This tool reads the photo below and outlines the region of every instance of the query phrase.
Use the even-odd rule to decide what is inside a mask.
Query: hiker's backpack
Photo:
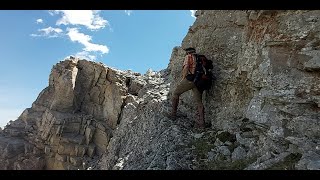
[[[201,91],[208,90],[211,88],[213,81],[213,73],[212,75],[213,64],[212,60],[207,59],[205,55],[203,55],[195,54],[196,60],[196,65],[194,74],[192,78],[194,83],[200,92]],[[189,80],[191,80],[190,77]],[[188,80],[188,77],[187,78]]]

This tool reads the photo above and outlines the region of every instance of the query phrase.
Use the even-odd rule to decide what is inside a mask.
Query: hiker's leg
[[[179,99],[180,95],[189,90],[193,88],[193,82],[189,81],[186,79],[185,79],[181,81],[177,86],[174,92],[173,91],[172,104],[172,108],[171,117],[172,115],[175,119],[177,112],[178,105],[179,103]]]
[[[179,102],[179,96],[173,96],[172,101],[172,110],[170,116],[171,114],[172,118],[176,118],[177,110]]]
[[[200,128],[205,128],[204,113],[204,108],[203,104],[199,104],[198,107],[198,114],[199,112],[198,120],[198,124]]]
[[[206,127],[205,126],[204,115],[204,107],[202,101],[202,92],[201,92],[196,88],[191,89],[193,90],[193,95],[195,103],[196,101],[197,107],[197,118],[195,122],[195,127],[202,128]]]

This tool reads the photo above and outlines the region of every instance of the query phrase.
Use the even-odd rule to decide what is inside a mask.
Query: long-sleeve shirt
[[[185,76],[188,74],[194,74],[194,72],[196,68],[196,58],[194,54],[189,54],[185,56],[183,64],[183,71],[188,71],[184,74],[183,72],[184,77]]]

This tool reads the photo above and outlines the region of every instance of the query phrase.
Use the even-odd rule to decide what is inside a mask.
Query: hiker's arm
[[[184,65],[182,72],[182,80],[187,76],[189,67],[188,68],[188,64],[186,65]]]
[[[182,74],[181,81],[185,78],[188,72],[189,66],[188,60],[188,56],[186,56],[183,64]]]

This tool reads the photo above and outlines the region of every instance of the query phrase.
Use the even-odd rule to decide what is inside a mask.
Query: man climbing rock
[[[169,118],[173,119],[175,120],[177,116],[177,111],[179,102],[179,98],[181,94],[190,90],[194,91],[193,92],[193,97],[194,101],[197,106],[197,119],[196,119],[194,127],[202,129],[205,128],[204,115],[204,107],[202,101],[202,91],[199,91],[197,87],[195,85],[193,81],[195,77],[196,61],[196,51],[193,47],[185,49],[186,53],[185,59],[183,64],[182,77],[181,81],[180,81],[176,87],[176,88],[173,93],[172,102],[172,109],[171,113],[168,114]]]

